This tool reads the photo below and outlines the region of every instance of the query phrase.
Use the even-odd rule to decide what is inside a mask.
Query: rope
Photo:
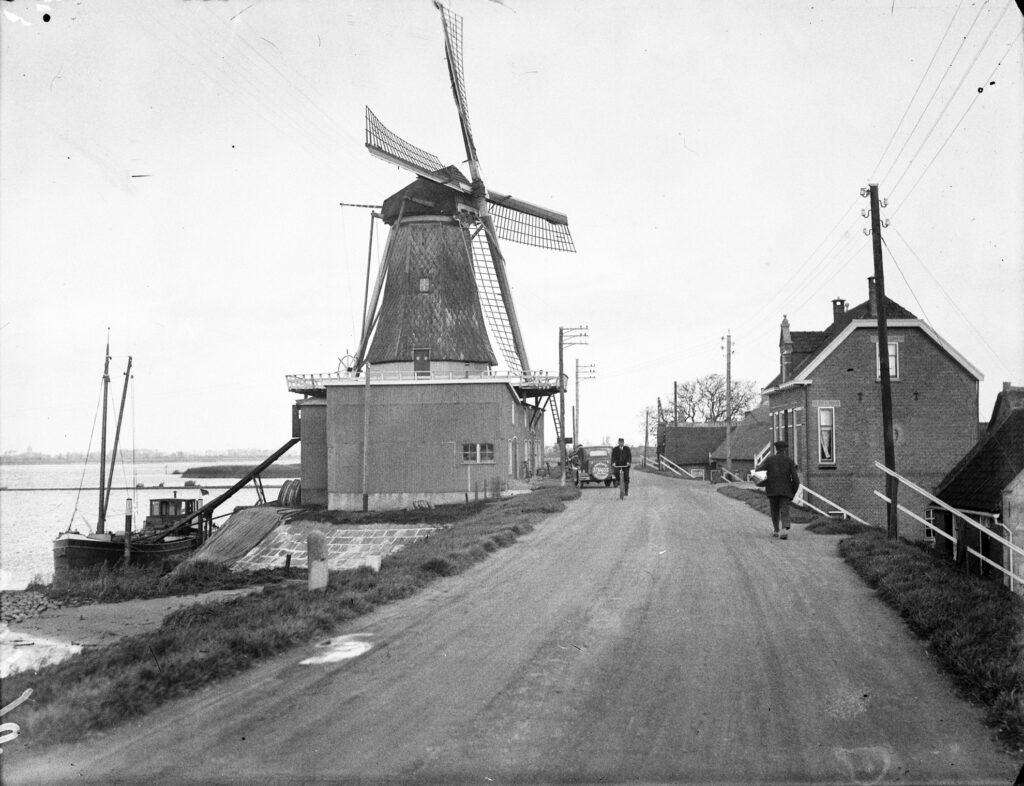
[[[92,443],[94,436],[96,423],[102,399],[102,382],[101,385],[101,391],[98,398],[88,444],[87,451],[78,489],[73,509],[66,532],[70,531],[77,513],[82,489],[84,485],[86,472],[88,467]],[[91,527],[83,517],[83,519],[91,531]]]

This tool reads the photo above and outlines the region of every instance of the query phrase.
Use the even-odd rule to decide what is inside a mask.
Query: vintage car
[[[607,446],[579,446],[573,454],[571,466],[574,483],[579,488],[592,483],[603,483],[606,487],[611,486],[614,481],[614,476],[611,459],[611,448]]]

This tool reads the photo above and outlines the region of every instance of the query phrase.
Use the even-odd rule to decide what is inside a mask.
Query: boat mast
[[[110,465],[103,506],[104,514],[109,508],[109,499],[112,486],[120,434],[132,364],[132,357],[129,355],[124,376],[124,382],[116,426],[110,461]]]
[[[107,409],[108,391],[110,378],[109,373],[110,356],[109,351],[109,329],[108,334],[105,355],[104,371],[102,380],[103,386],[103,402],[100,459],[98,516],[96,531],[100,534],[104,533],[106,509],[105,486],[107,419]]]

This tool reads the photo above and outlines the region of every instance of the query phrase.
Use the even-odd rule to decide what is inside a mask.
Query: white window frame
[[[828,407],[818,407],[817,426],[818,464],[821,466],[835,466],[837,461],[836,419],[835,406]],[[824,459],[822,456],[822,423],[821,412],[828,410],[831,414],[831,421],[828,427],[831,432],[831,451],[832,455],[831,459]]]
[[[936,527],[935,516],[936,512],[935,508],[929,506],[925,511],[924,517],[926,521]],[[930,542],[934,545],[936,541],[936,537],[934,531],[928,527],[925,527],[924,539]]]
[[[495,464],[495,459],[494,447],[493,443],[462,443],[462,464]],[[490,447],[490,451],[491,459],[482,459],[483,448],[486,446]],[[466,447],[472,448],[473,459],[466,459],[467,452]]]
[[[890,379],[895,380],[900,380],[900,354],[899,350],[900,342],[896,341],[889,341],[888,345],[890,349]],[[878,344],[876,340],[874,343],[876,358],[876,381],[880,381],[881,377],[880,368],[880,361]]]

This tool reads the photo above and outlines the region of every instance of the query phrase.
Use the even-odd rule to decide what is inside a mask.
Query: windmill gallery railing
[[[559,376],[541,371],[522,373],[498,372],[490,371],[469,373],[418,371],[379,371],[373,368],[369,373],[370,381],[385,382],[402,382],[478,380],[506,382],[518,387],[559,388]],[[294,374],[286,375],[286,382],[290,392],[303,392],[311,390],[323,390],[327,384],[344,383],[362,383],[365,379],[354,372],[345,371],[314,374]],[[564,386],[566,379],[563,374],[562,385]]]
[[[1024,578],[1014,570],[1014,555],[1019,559],[1024,559],[1024,550],[1009,539],[1003,537],[961,511],[954,508],[906,478],[876,461],[875,466],[885,474],[892,477],[900,484],[927,500],[932,506],[942,509],[956,520],[976,530],[979,535],[1002,545],[1009,555],[1009,566],[1001,565],[967,544],[962,544],[964,551],[1007,576],[1010,590],[1020,592],[1024,589]],[[898,510],[923,525],[931,532],[949,541],[952,545],[952,558],[956,560],[958,551],[958,540],[956,527],[951,527],[952,532],[948,532],[910,510],[905,506],[897,502],[896,506]],[[891,500],[884,494],[876,490],[875,495],[890,505]]]

